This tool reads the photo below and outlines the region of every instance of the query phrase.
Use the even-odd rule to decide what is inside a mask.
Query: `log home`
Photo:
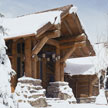
[[[102,83],[104,82],[100,80],[103,79],[104,78],[101,78],[103,76],[100,76],[100,79],[99,78],[98,76],[99,72],[97,71],[96,70],[95,63],[94,65],[93,61],[96,61],[96,56],[92,56],[94,57],[85,57],[72,59],[68,59],[66,62],[67,65],[66,66],[64,70],[65,74],[65,81],[70,83],[69,84],[69,86],[72,88],[75,98],[76,96],[77,102],[84,103],[88,103],[95,102],[96,96],[98,96],[99,92],[99,88],[102,88],[101,86],[105,85],[103,84]],[[100,72],[103,73],[106,71],[102,71],[102,69],[101,68]],[[99,81],[103,82],[101,83],[99,84]],[[98,86],[100,85],[100,87]]]
[[[77,14],[75,11],[76,10],[74,6],[73,5],[70,5],[66,6],[49,10],[35,13],[22,16],[15,18],[5,19],[4,25],[3,25],[7,30],[7,35],[4,36],[8,48],[7,52],[12,64],[12,68],[16,71],[16,75],[12,80],[12,91],[14,91],[14,89],[17,83],[17,79],[23,76],[30,77],[42,80],[42,84],[44,88],[47,88],[49,82],[59,81],[63,82],[64,80],[64,73],[65,61],[69,58],[93,56],[95,55],[95,53],[81,24]]]

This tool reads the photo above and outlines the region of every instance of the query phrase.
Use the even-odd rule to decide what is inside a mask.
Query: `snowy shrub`
[[[0,94],[1,102],[7,106],[11,106],[9,108],[12,108],[13,104],[12,106],[12,101],[13,101],[11,97],[11,88],[10,85],[11,87],[10,82],[11,78],[15,73],[13,69],[11,68],[11,64],[9,59],[7,55],[6,54],[6,49],[5,42],[0,36]],[[11,105],[10,104],[11,102]]]
[[[12,100],[11,93],[11,86],[10,81],[12,76],[16,74],[15,73],[13,69],[11,68],[11,64],[9,59],[7,55],[6,54],[6,48],[7,48],[5,44],[5,42],[3,38],[3,34],[5,34],[1,32],[4,32],[4,28],[2,26],[2,30],[0,25],[0,103],[4,104],[6,107],[11,108],[15,108],[14,105],[13,98]]]

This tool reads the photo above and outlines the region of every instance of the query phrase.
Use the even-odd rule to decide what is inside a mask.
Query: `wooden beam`
[[[32,51],[32,55],[37,55],[45,44],[48,40],[49,38],[47,36],[45,37],[38,42],[38,44],[36,44]]]
[[[78,14],[72,14],[73,19],[75,19],[75,21],[78,27],[80,33],[81,33],[85,30],[83,30],[81,24],[77,15]]]
[[[75,44],[66,54],[61,60],[61,62],[65,62],[67,58],[68,59],[69,58],[76,49],[76,48]]]
[[[83,47],[85,44],[85,42],[77,42],[79,43],[75,43],[73,46],[66,54],[61,60],[61,62],[65,62],[67,58],[68,59],[76,49],[77,48]]]
[[[27,38],[25,41],[25,76],[28,77],[32,77],[32,71],[31,68],[32,70],[31,61],[31,38]]]
[[[48,39],[55,38],[60,36],[60,30],[56,30],[52,32],[45,33],[43,37],[38,43],[37,46],[36,44],[32,51],[32,55],[37,55],[42,48],[46,43],[48,40]]]
[[[46,24],[38,30],[37,31],[36,37],[38,37],[45,33],[47,31],[52,27],[53,27],[53,23],[52,25],[51,22],[49,22]]]
[[[51,39],[51,38],[55,38],[60,37],[60,34],[61,36],[60,30],[55,30],[55,31],[44,34],[48,36],[47,37]]]
[[[53,39],[49,39],[47,42],[47,44],[54,46],[58,48],[60,48],[59,41]]]
[[[86,35],[84,34],[80,34],[80,35],[69,38],[61,40],[60,43],[61,44],[71,42],[77,42],[82,41],[86,41]]]
[[[61,13],[61,19],[64,19],[69,13],[69,9],[67,9]]]
[[[66,20],[63,20],[63,22],[71,36],[73,34],[70,28],[68,22],[67,24]]]
[[[53,30],[55,31],[50,31],[45,33],[38,37],[36,37],[36,40],[39,40],[47,36],[47,37],[51,38],[55,38],[60,37],[61,33],[60,35],[60,30]]]
[[[60,49],[62,50],[66,49],[73,48],[75,43],[76,43],[79,48],[84,47],[86,45],[86,41],[81,41],[83,42],[73,42],[73,43],[69,45],[70,44],[60,45]]]

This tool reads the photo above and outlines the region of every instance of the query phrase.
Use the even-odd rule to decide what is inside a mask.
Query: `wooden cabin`
[[[100,78],[100,80],[99,80],[98,75],[97,77],[98,72],[96,72],[96,67],[94,65],[93,61],[95,61],[96,57],[97,56],[92,56],[94,57],[84,57],[80,58],[68,59],[66,62],[66,67],[64,68],[65,76],[65,81],[68,82],[69,82],[69,86],[72,88],[74,95],[76,98],[76,99],[80,98],[84,98],[87,99],[89,97],[96,97],[99,93],[99,81],[103,82],[101,79],[102,79],[104,78]],[[100,85],[102,84],[101,82]]]
[[[65,74],[65,81],[69,82],[69,86],[72,88],[74,95],[77,99],[80,98],[87,98],[93,96],[95,97],[96,96],[99,94],[99,78],[98,80],[97,75],[76,75],[70,76],[67,74]]]
[[[75,7],[73,5],[69,5],[67,6],[66,6],[49,10],[35,13],[11,19],[11,21],[6,20],[6,27],[10,31],[7,36],[4,36],[6,43],[8,47],[7,53],[10,59],[12,64],[12,68],[16,71],[16,75],[12,80],[12,91],[14,91],[14,89],[17,83],[17,79],[23,76],[37,78],[42,80],[42,84],[44,88],[47,88],[49,82],[58,81],[64,81],[64,73],[65,61],[69,58],[80,57],[93,56],[96,54],[95,53],[81,24],[77,14],[73,11],[69,11]],[[47,21],[42,21],[45,20],[45,19],[47,15]],[[39,25],[39,23],[43,23],[43,25]],[[35,25],[39,27],[35,28]],[[56,13],[56,12],[60,14],[56,14]],[[50,21],[50,17],[52,18]],[[11,24],[11,28],[10,26],[9,24]],[[58,21],[55,20],[60,20]]]

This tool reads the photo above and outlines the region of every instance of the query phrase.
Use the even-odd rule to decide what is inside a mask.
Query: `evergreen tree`
[[[0,100],[6,107],[11,108],[15,108],[14,103],[14,102],[11,96],[12,96],[11,93],[11,86],[10,82],[11,78],[15,73],[13,69],[11,68],[11,64],[9,59],[6,53],[6,48],[7,48],[5,44],[5,42],[2,36],[4,35],[5,31],[5,30],[1,24],[0,26]],[[1,17],[1,13],[0,15]]]

